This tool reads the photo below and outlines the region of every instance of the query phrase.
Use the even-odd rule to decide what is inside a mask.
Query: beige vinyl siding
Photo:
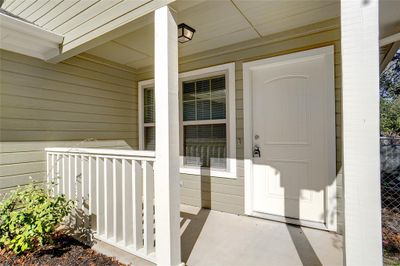
[[[58,64],[51,64],[37,59],[6,51],[0,49],[0,181],[0,193],[7,191],[18,185],[23,185],[29,182],[29,176],[37,180],[43,180],[45,176],[45,155],[44,151],[45,147],[64,146],[123,148],[137,148],[137,83],[134,74],[130,68],[113,66],[109,64],[102,64],[81,56],[72,58]],[[86,139],[93,140],[81,142]]]
[[[33,180],[39,182],[46,180],[46,157],[44,149],[48,147],[88,147],[101,148],[124,149],[130,149],[131,147],[123,140],[101,140],[97,141],[43,141],[9,142],[0,142],[0,199],[7,192],[13,189],[17,186],[22,186],[27,184]]]
[[[217,210],[240,214],[244,214],[244,164],[243,159],[244,155],[243,142],[243,79],[242,64],[246,62],[325,46],[334,45],[335,57],[336,121],[337,181],[338,205],[338,216],[339,232],[343,230],[342,172],[341,105],[341,81],[340,36],[339,19],[333,19],[286,32],[263,38],[211,51],[180,58],[179,71],[183,72],[225,63],[235,62],[236,72],[236,103],[237,167],[237,178],[235,179],[181,174],[181,198],[183,203],[198,206],[208,207]],[[153,71],[149,68],[138,70],[138,80],[145,80],[153,77]]]

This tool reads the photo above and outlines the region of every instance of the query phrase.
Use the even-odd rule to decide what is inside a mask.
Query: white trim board
[[[236,102],[235,89],[235,63],[224,64],[185,72],[179,74],[179,80],[180,88],[183,81],[194,79],[199,79],[222,74],[226,75],[227,99],[227,116],[226,121],[227,125],[228,153],[228,157],[227,170],[213,169],[202,169],[199,167],[183,167],[183,157],[180,155],[180,173],[196,175],[206,175],[215,177],[230,178],[237,178],[236,153],[236,107],[235,100]],[[143,142],[144,130],[143,115],[143,89],[154,86],[154,80],[150,79],[150,80],[139,81],[138,84],[139,93],[138,91],[139,115],[138,121],[139,127],[139,149],[144,149]],[[182,117],[180,117],[180,127],[182,127]],[[180,105],[183,103],[180,100]]]
[[[294,62],[302,60],[305,58],[316,57],[324,57],[326,64],[327,82],[329,97],[331,99],[335,99],[334,70],[334,46],[329,46],[320,48],[259,60],[243,63],[243,86],[244,138],[245,178],[245,214],[256,216],[260,216],[253,210],[252,199],[253,188],[251,179],[253,165],[252,160],[253,139],[252,126],[252,83],[251,85],[252,76],[251,71],[266,65],[277,65],[283,62],[287,63],[289,61]],[[327,117],[328,124],[326,125],[329,133],[328,140],[328,144],[329,152],[328,156],[329,164],[329,185],[325,190],[325,226],[328,231],[337,231],[337,212],[336,179],[336,160],[335,117],[335,100],[329,102],[328,109],[329,118]]]
[[[379,109],[379,0],[368,1],[360,0],[353,1],[341,0],[341,36],[342,98],[343,125],[342,130],[343,147],[344,197],[344,221],[345,225],[344,236],[344,243],[345,265],[382,265],[382,242],[380,178]]]
[[[1,33],[0,38],[0,48],[6,50],[10,51],[45,60],[60,54],[59,46],[63,41],[63,36],[47,31],[37,26],[20,20],[0,13],[0,29]]]

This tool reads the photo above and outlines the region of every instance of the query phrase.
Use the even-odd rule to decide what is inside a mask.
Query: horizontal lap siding
[[[122,148],[137,148],[137,85],[134,74],[128,69],[123,69],[90,61],[82,57],[75,57],[58,64],[50,64],[37,59],[5,51],[0,49],[0,73],[1,77],[0,90],[0,194],[17,186],[27,184],[30,176],[36,180],[44,181],[46,168],[44,151],[45,147],[64,146]],[[97,141],[81,142],[86,139]]]
[[[303,29],[313,33],[305,34],[301,34],[301,30],[298,29],[288,33],[293,33],[294,37],[289,37],[283,33],[275,36],[276,41],[273,39],[266,44],[253,42],[253,47],[245,49],[238,49],[234,52],[227,52],[223,50],[201,53],[193,56],[189,56],[180,60],[179,71],[183,72],[230,62],[235,62],[236,70],[235,76],[236,82],[236,122],[237,128],[236,132],[237,136],[237,179],[230,179],[182,174],[181,177],[181,198],[183,203],[199,206],[208,207],[217,210],[240,214],[244,214],[244,161],[243,136],[244,132],[243,125],[243,79],[242,64],[246,62],[316,48],[330,45],[334,45],[335,71],[336,118],[336,141],[337,163],[338,217],[339,230],[341,233],[343,228],[342,173],[342,153],[341,122],[342,118],[341,113],[341,78],[340,31],[337,19],[325,22],[305,27]],[[138,76],[138,80],[144,80],[153,77],[152,71],[144,68]],[[317,30],[322,27],[327,29]]]
[[[41,141],[1,142],[0,145],[0,195],[15,187],[24,185],[30,182],[30,179],[40,182],[44,181],[46,178],[46,157],[44,149],[48,147],[86,147],[126,149],[130,148],[126,141],[122,140],[101,140],[97,141]]]

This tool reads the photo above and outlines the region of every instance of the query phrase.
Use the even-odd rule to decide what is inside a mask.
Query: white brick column
[[[378,0],[341,0],[341,36],[343,99],[343,147],[345,226],[345,265],[382,265],[381,218],[380,185],[379,120],[379,39]]]
[[[171,265],[173,266],[181,264],[180,245],[180,215],[179,166],[179,129],[178,96],[178,54],[177,27],[174,12],[167,6],[155,10],[155,44],[155,99],[156,121],[156,154],[155,177],[155,215],[156,237],[156,252],[158,265]]]

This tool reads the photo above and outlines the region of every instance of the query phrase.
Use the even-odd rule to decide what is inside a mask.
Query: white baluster
[[[144,189],[143,187],[144,201],[144,250],[145,254],[149,254],[154,251],[154,222],[153,224],[154,216],[153,208],[154,204],[154,176],[153,169],[149,161],[143,161],[142,164]]]
[[[62,192],[65,196],[67,193],[67,184],[68,180],[67,175],[67,166],[68,168],[66,156],[65,154],[62,154],[62,180],[63,184],[62,188]]]
[[[143,191],[142,193],[143,186],[142,167],[140,163],[136,160],[132,160],[132,200],[133,200],[132,204],[133,210],[132,208],[133,216],[134,241],[135,251],[143,247],[143,236],[142,229],[143,231],[142,216],[142,197]]]
[[[98,235],[101,235],[102,234],[101,227],[101,223],[103,220],[101,216],[102,212],[104,206],[101,206],[100,203],[100,195],[104,194],[100,192],[100,175],[101,171],[100,164],[100,159],[97,155],[96,157],[96,231]]]

